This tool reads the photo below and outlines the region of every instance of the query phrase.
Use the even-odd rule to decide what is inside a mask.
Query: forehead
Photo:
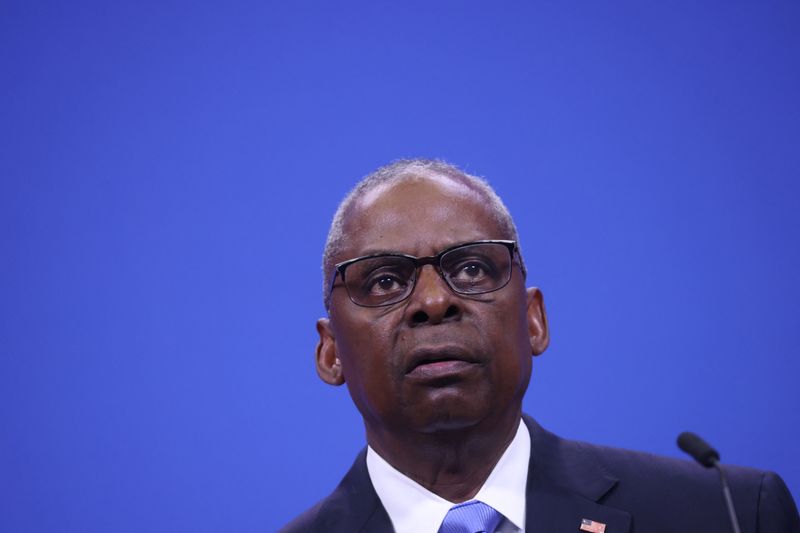
[[[345,215],[344,224],[345,244],[337,261],[372,253],[385,252],[400,252],[419,256],[432,255],[451,245],[482,239],[508,238],[503,233],[485,198],[466,184],[445,177],[431,176],[426,177],[414,176],[393,183],[381,185],[364,194]]]

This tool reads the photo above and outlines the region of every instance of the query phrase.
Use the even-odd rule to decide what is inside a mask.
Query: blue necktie
[[[494,533],[495,529],[502,519],[502,515],[490,506],[476,500],[473,500],[456,505],[449,510],[439,530],[439,533]]]

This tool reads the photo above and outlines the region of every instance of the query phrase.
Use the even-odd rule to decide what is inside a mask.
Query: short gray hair
[[[379,187],[401,182],[409,178],[440,176],[465,185],[486,200],[488,209],[505,235],[519,244],[518,232],[508,209],[492,187],[482,178],[465,173],[457,167],[442,160],[415,158],[396,160],[366,176],[346,195],[337,208],[330,227],[323,254],[322,268],[323,272],[323,299],[326,310],[330,308],[330,291],[334,273],[334,257],[341,252],[346,236],[344,230],[345,216],[361,197]],[[525,276],[525,266],[520,252],[520,266]]]

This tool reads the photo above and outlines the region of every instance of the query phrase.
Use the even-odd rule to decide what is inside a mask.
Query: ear
[[[330,324],[330,320],[326,318],[320,318],[317,322],[316,326],[319,337],[319,341],[316,348],[316,367],[319,377],[325,382],[331,385],[340,386],[345,382],[340,359],[337,357],[335,343],[335,336]]]
[[[542,294],[538,288],[532,287],[527,289],[527,319],[531,351],[534,356],[539,355],[545,351],[549,344],[549,329]]]

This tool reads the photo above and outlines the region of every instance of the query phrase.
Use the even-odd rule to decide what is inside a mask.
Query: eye
[[[387,275],[383,275],[372,281],[370,288],[370,292],[388,292],[393,290],[397,288],[400,284],[396,278]]]
[[[357,304],[369,306],[385,305],[386,303],[399,300],[409,291],[414,279],[415,267],[414,261],[402,256],[386,254],[368,257],[355,261],[348,266],[345,279],[351,299]]]
[[[473,278],[481,276],[485,274],[484,268],[480,265],[476,263],[471,263],[461,267],[460,272],[462,276]]]
[[[366,293],[370,295],[385,295],[400,292],[406,289],[407,282],[404,278],[394,273],[386,272],[378,272],[369,277],[366,281],[365,285]]]
[[[493,269],[485,262],[473,259],[460,262],[456,267],[452,269],[451,279],[456,282],[475,283],[480,281],[491,275]]]

